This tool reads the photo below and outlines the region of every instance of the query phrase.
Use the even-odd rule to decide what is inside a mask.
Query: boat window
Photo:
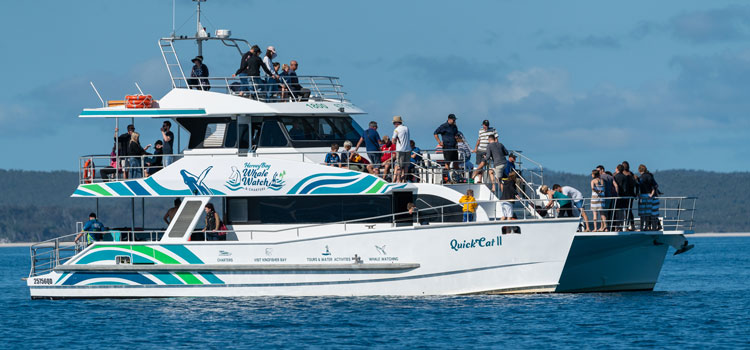
[[[433,222],[462,222],[462,207],[447,199],[433,195],[418,194],[415,199],[415,203],[418,209],[420,222],[424,221]]]
[[[224,138],[226,131],[227,127],[227,123],[209,123],[206,127],[204,140],[203,143],[203,147],[211,148],[220,147],[223,145]]]
[[[390,196],[284,196],[227,198],[228,213],[227,222],[231,224],[292,224],[315,223],[326,223],[368,218],[378,216],[391,214],[392,201]],[[367,220],[361,223],[391,222],[391,217],[387,216],[382,218]]]
[[[240,124],[239,137],[240,142],[238,147],[237,140],[238,133],[237,132],[237,121],[233,121],[228,124],[225,141],[224,142],[224,147],[231,148],[237,147],[242,149],[248,149],[250,144],[249,126],[246,124]]]
[[[260,135],[260,139],[259,146],[264,147],[285,147],[288,143],[287,139],[276,120],[267,120],[263,122],[261,131]]]
[[[342,143],[347,140],[351,141],[354,143],[358,141],[363,132],[359,126],[349,116],[335,117],[303,117],[280,117],[284,127],[290,138],[296,146],[304,146],[308,143],[318,141],[321,145],[328,144],[332,142]],[[311,146],[321,146],[319,145],[308,145]]]

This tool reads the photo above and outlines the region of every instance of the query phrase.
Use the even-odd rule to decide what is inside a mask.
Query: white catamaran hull
[[[577,220],[547,220],[520,223],[512,222],[491,222],[463,224],[438,224],[308,238],[302,237],[292,240],[272,242],[191,242],[183,244],[112,242],[95,244],[49,274],[28,278],[32,298],[161,297],[198,296],[218,296],[225,297],[278,295],[301,296],[330,295],[447,295],[481,293],[551,292],[555,290],[573,239]],[[502,226],[519,226],[521,233],[502,234]],[[115,264],[126,255],[133,264]]]
[[[669,246],[679,247],[686,241],[682,233],[660,232],[624,232],[622,233],[580,233],[575,237],[563,270],[556,292],[598,292],[621,291],[636,291],[653,290],[661,270]]]

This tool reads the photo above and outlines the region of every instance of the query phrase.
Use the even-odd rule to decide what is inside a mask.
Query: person
[[[515,164],[516,156],[514,153],[508,154],[508,158],[505,166],[503,170],[502,178],[506,178],[508,177],[510,173],[515,172],[516,168]]]
[[[477,169],[472,176],[474,179],[477,175],[482,174],[483,170],[479,165],[483,164],[484,158],[489,140],[489,136],[491,135],[498,139],[498,134],[494,127],[490,127],[490,120],[484,120],[480,129],[478,133],[478,139],[474,149],[474,153],[476,154],[476,159]]]
[[[378,175],[378,170],[366,159],[356,152],[352,151],[349,154],[350,169],[361,171],[365,172],[365,171],[373,175]]]
[[[231,77],[240,76],[248,76],[249,80],[246,78],[240,78],[242,84],[241,91],[250,91],[250,83],[252,82],[253,87],[251,96],[257,99],[259,90],[263,91],[262,85],[263,81],[260,77],[260,69],[262,68],[266,74],[278,80],[278,78],[263,62],[258,56],[260,53],[260,48],[256,45],[254,45],[249,52],[244,55],[243,56],[240,68]],[[257,85],[261,88],[256,89]]]
[[[650,173],[645,165],[641,164],[638,169],[640,174],[639,181],[639,189],[640,193],[639,202],[639,215],[641,222],[641,231],[657,231],[661,229],[658,216],[659,212],[658,185],[655,180],[653,175]]]
[[[396,152],[397,150],[394,168],[394,182],[406,182],[406,169],[410,163],[410,158],[411,150],[409,128],[403,124],[402,116],[393,116],[393,124],[395,128],[391,139],[395,146]]]
[[[100,232],[104,230],[104,225],[97,219],[97,215],[92,212],[89,216],[89,220],[85,223],[81,232],[75,237],[74,242],[78,242],[79,239],[85,234],[86,234],[87,243],[90,243],[94,241],[101,241],[104,235]]]
[[[385,134],[382,139],[383,140],[383,144],[381,148],[382,155],[380,161],[384,168],[383,178],[388,178],[390,169],[392,167],[393,159],[395,148],[395,144],[393,144],[390,138]]]
[[[144,148],[140,146],[139,139],[140,134],[134,131],[131,135],[131,139],[128,145],[128,153],[130,169],[130,178],[132,179],[139,178],[143,176],[142,171],[142,158],[141,156],[149,154],[146,150],[151,147],[151,143]]]
[[[492,189],[493,193],[496,192],[496,185],[502,178],[503,171],[506,165],[507,161],[506,157],[509,153],[503,144],[498,142],[493,134],[488,137],[489,142],[487,147],[487,151],[485,155],[485,161],[489,163],[490,159],[491,161],[492,170],[490,170],[490,177],[492,185]]]
[[[306,139],[306,135],[305,130],[302,125],[302,122],[298,119],[294,119],[292,123],[292,128],[289,129],[288,132],[292,140],[302,140]]]
[[[611,231],[611,226],[613,218],[614,210],[614,198],[617,194],[614,182],[614,177],[605,171],[604,165],[598,165],[597,168],[600,172],[600,176],[603,181],[605,185],[605,198],[603,203],[603,207],[604,213],[607,219],[606,223],[607,225],[607,229]]]
[[[174,206],[167,211],[163,218],[164,221],[169,225],[174,218],[181,204],[181,200],[178,198],[176,198],[173,203],[174,203]]]
[[[157,140],[154,145],[155,151],[154,149],[153,157],[146,158],[146,169],[147,177],[153,175],[157,172],[162,169],[163,144],[161,140]]]
[[[463,160],[462,167],[465,171],[470,172],[474,170],[474,165],[471,161],[471,155],[472,151],[468,145],[463,135],[460,132],[457,137],[457,147],[459,155],[459,159]]]
[[[208,79],[199,79],[209,77],[209,71],[207,66],[203,62],[203,56],[197,56],[191,60],[194,65],[191,71],[191,78],[193,79],[188,79],[188,82],[190,89],[197,89],[206,91],[210,90],[210,84]]]
[[[163,157],[162,163],[164,167],[169,165],[174,162],[174,146],[174,135],[171,131],[171,122],[167,120],[163,122],[162,128],[160,130],[162,135],[163,145],[162,152],[163,154],[162,159]]]
[[[296,100],[301,101],[307,101],[309,98],[311,93],[309,89],[302,87],[299,82],[296,72],[298,68],[298,63],[295,59],[290,62],[289,82],[289,86],[291,90],[292,97]]]
[[[573,217],[572,202],[570,197],[562,193],[562,187],[558,184],[554,184],[551,193],[548,188],[544,193],[552,200],[547,206],[547,210],[554,205],[554,202],[557,202],[559,206],[559,213],[558,217]]]
[[[453,114],[449,114],[447,121],[439,126],[434,133],[434,137],[438,143],[439,147],[443,149],[443,155],[445,163],[445,168],[448,172],[451,168],[453,163],[458,160],[457,145],[456,137],[459,132],[456,123],[456,116]]]
[[[515,200],[519,199],[517,193],[515,184],[516,182],[516,174],[512,173],[510,176],[501,183],[501,191],[502,193],[500,198],[503,202],[501,204],[501,220],[514,220],[513,205]]]
[[[573,202],[573,216],[581,216],[583,221],[584,232],[590,232],[588,217],[584,208],[584,201],[582,193],[578,190],[570,186],[562,186],[561,193],[571,198]],[[581,225],[579,225],[579,230],[581,229]]]
[[[268,46],[265,54],[262,60],[264,65],[269,69],[266,71],[265,80],[266,99],[270,100],[273,94],[275,94],[278,90],[279,77],[277,72],[278,68],[274,69],[274,64],[273,59],[277,57],[276,49],[272,46]]]
[[[621,164],[623,165],[623,173],[627,178],[625,182],[625,188],[623,193],[627,197],[627,201],[625,207],[625,219],[628,231],[635,231],[635,226],[634,217],[632,209],[632,205],[637,195],[637,184],[638,180],[636,176],[630,171],[629,162],[624,160]]]
[[[365,143],[368,156],[372,165],[376,168],[379,167],[380,161],[380,136],[377,131],[378,126],[376,121],[370,121],[369,127],[360,138],[355,148],[355,152],[358,151],[360,146]]]
[[[628,186],[629,177],[623,173],[624,171],[624,167],[621,163],[616,166],[616,171],[614,177],[614,181],[617,192],[617,197],[614,206],[615,208],[613,226],[613,231],[622,231],[626,218],[626,208],[630,199],[628,197],[627,199],[626,186]]]
[[[128,152],[128,147],[131,137],[131,133],[135,132],[135,128],[133,124],[127,125],[127,132],[122,134],[118,136],[119,128],[115,128],[115,141],[117,145],[117,154],[120,159],[120,166],[122,169],[126,169],[128,164],[128,158],[127,160]],[[123,175],[124,178],[128,178],[128,172],[124,171]]]
[[[331,152],[327,153],[325,159],[325,163],[329,166],[341,167],[341,159],[338,153],[339,146],[335,143],[331,145]]]
[[[476,217],[475,216],[478,205],[474,196],[473,197],[474,193],[472,189],[467,189],[466,194],[459,199],[459,203],[463,204],[462,209],[463,207],[463,222],[471,222],[475,221]]]
[[[605,185],[601,177],[601,173],[597,168],[591,171],[591,179],[590,186],[592,191],[590,207],[591,207],[593,218],[593,228],[595,232],[602,232],[606,231],[606,216],[602,210],[604,207]],[[597,226],[597,221],[599,218],[601,222],[601,227]]]
[[[416,174],[415,176],[416,170],[416,166],[421,165],[423,158],[420,148],[416,146],[415,141],[410,139],[410,145],[411,149],[410,160],[409,168],[407,169],[408,177],[409,181],[414,182],[420,182]]]
[[[116,146],[113,146],[110,155],[110,162],[108,166],[100,170],[101,179],[105,181],[109,181],[114,178],[117,172],[117,165]]]
[[[217,212],[216,212],[213,203],[207,203],[204,209],[206,214],[205,219],[205,226],[203,230],[205,236],[205,240],[210,241],[222,241],[226,240],[226,229],[222,223]]]
[[[281,73],[278,74],[280,83],[279,85],[281,90],[280,97],[282,101],[285,101],[289,95],[288,80],[290,69],[288,64],[284,63],[281,67]]]

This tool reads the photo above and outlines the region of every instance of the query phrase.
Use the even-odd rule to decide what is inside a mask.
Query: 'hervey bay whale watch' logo
[[[286,171],[271,173],[271,165],[264,162],[259,164],[254,164],[246,162],[243,169],[239,169],[233,165],[231,168],[231,174],[229,178],[225,183],[225,187],[232,191],[237,191],[241,189],[249,191],[262,191],[266,189],[270,189],[274,191],[280,190],[285,184],[284,178]]]

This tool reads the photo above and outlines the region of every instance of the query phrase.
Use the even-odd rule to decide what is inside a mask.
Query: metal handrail
[[[346,98],[347,93],[343,90],[338,77],[328,76],[285,76],[281,75],[277,81],[273,82],[269,81],[266,76],[243,76],[221,77],[186,77],[185,81],[180,78],[173,80],[174,88],[188,88],[215,92],[217,91],[233,95],[243,96],[265,102],[290,102],[321,101],[331,100],[341,102],[349,102]],[[291,80],[297,78],[297,83],[292,84]],[[302,89],[292,87],[298,85]],[[301,90],[308,89],[309,91]]]

